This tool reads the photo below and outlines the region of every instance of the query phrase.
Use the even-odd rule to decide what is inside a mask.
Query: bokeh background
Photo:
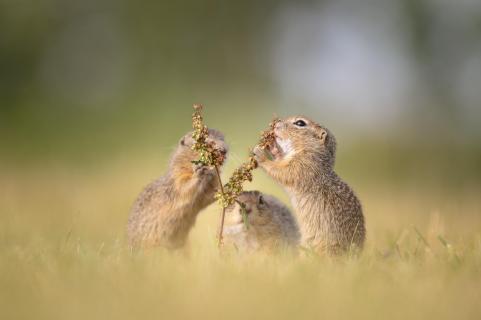
[[[244,1],[237,3],[213,1],[152,2],[122,1],[15,1],[3,0],[0,5],[1,37],[1,99],[2,159],[34,163],[41,161],[78,162],[98,162],[99,157],[109,164],[113,154],[125,155],[166,145],[189,128],[188,115],[193,102],[206,104],[209,122],[225,131],[232,141],[241,138],[251,139],[274,114],[306,114],[331,127],[341,138],[341,150],[348,151],[352,144],[358,145],[369,139],[389,142],[391,147],[429,145],[422,148],[476,150],[481,134],[481,86],[481,4],[476,0],[446,1],[280,1]]]
[[[204,263],[192,263],[196,273],[183,278],[169,278],[185,260],[170,262],[166,271],[157,275],[149,260],[133,263],[123,255],[124,268],[108,264],[101,253],[106,250],[111,261],[123,245],[125,224],[131,203],[142,187],[165,171],[168,157],[182,135],[190,129],[193,103],[203,103],[206,125],[224,132],[232,150],[223,174],[225,180],[243,160],[273,116],[303,114],[332,129],[338,140],[337,172],[352,185],[363,202],[368,227],[368,257],[384,254],[411,236],[435,249],[446,247],[439,237],[462,247],[481,248],[481,2],[476,0],[246,1],[0,0],[0,224],[3,310],[8,318],[106,316],[97,305],[98,299],[121,311],[109,313],[111,317],[131,317],[148,307],[154,307],[156,291],[147,285],[162,287],[167,282],[174,293],[165,297],[170,316],[191,316],[190,311],[215,318],[218,306],[205,301],[178,312],[184,292],[174,281],[197,283],[197,289],[186,294],[193,298],[206,291],[218,299],[217,293],[236,293],[239,284],[248,293],[248,286],[240,281],[223,290],[227,278],[215,278],[206,285]],[[397,303],[410,293],[408,287],[398,292],[366,268],[345,275],[342,271],[322,269],[325,277],[339,280],[343,289],[352,290],[352,313],[369,318],[380,312],[390,316]],[[479,277],[438,286],[448,276],[442,271],[423,282],[429,270],[405,274],[408,284],[420,284],[414,297],[434,296],[440,290],[447,289],[442,310],[433,299],[430,308],[411,316],[443,318],[461,306],[467,317],[480,314],[473,306],[479,287]],[[191,247],[213,258],[218,209],[215,205],[202,214],[192,235]],[[265,294],[304,291],[332,298],[323,306],[328,315],[335,316],[343,307],[341,291],[333,296],[315,286],[303,288],[296,283],[305,279],[300,275],[290,279],[292,287],[275,290],[264,283],[256,289]],[[281,189],[259,170],[247,189],[256,188],[289,201]],[[365,309],[364,287],[371,279],[374,284],[369,291],[373,297],[386,299],[385,309]],[[115,283],[134,290],[143,302],[126,299]],[[240,318],[248,313],[224,296],[223,304],[234,308]],[[297,314],[290,310],[264,315],[281,317]],[[480,258],[469,269],[479,276]],[[49,304],[60,299],[63,308],[49,308]],[[334,289],[337,280],[322,284]],[[316,303],[306,309],[316,315]],[[231,277],[232,267],[220,270]],[[399,256],[414,252],[408,247]],[[299,295],[296,304],[307,303]],[[21,300],[29,308],[17,308]],[[136,273],[140,267],[145,274],[139,277]],[[312,266],[306,269],[314,275],[316,269]]]

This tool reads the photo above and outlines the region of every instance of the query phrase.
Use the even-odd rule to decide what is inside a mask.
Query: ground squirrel
[[[226,245],[234,245],[239,251],[244,252],[262,251],[273,252],[283,248],[295,248],[299,243],[300,235],[296,220],[287,207],[275,197],[263,194],[258,191],[246,191],[239,195],[235,204],[227,208],[225,225],[223,235],[224,241]],[[244,219],[242,211],[244,211],[246,222]]]
[[[185,243],[190,230],[194,225],[199,212],[214,201],[214,195],[219,186],[216,176],[215,168],[193,164],[192,161],[197,160],[199,156],[192,148],[193,142],[192,133],[188,133],[181,139],[177,148],[171,157],[167,173],[150,184],[141,192],[133,206],[128,220],[127,233],[129,242],[132,247],[148,247],[161,246],[171,249],[182,247]],[[209,129],[208,143],[212,142],[221,153],[226,154],[228,149],[224,141],[224,136],[218,131]]]
[[[284,186],[289,195],[298,220],[301,232],[301,245],[320,253],[326,253],[334,255],[344,253],[353,248],[362,249],[365,238],[365,230],[364,219],[360,202],[352,190],[334,171],[336,144],[333,134],[327,129],[304,117],[297,116],[279,120],[275,123],[273,131],[275,136],[275,141],[264,150],[258,147],[254,151],[256,159],[264,170],[279,183]]]

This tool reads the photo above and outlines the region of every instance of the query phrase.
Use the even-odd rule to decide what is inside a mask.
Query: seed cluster
[[[221,166],[225,159],[225,155],[221,152],[215,146],[212,142],[207,142],[208,134],[209,134],[207,126],[204,125],[203,120],[202,113],[203,106],[199,104],[196,104],[192,107],[194,108],[194,112],[192,116],[192,125],[194,130],[192,136],[194,143],[192,147],[193,150],[199,152],[199,159],[192,162],[195,164],[198,164],[206,166]]]
[[[274,131],[276,124],[281,121],[280,120],[279,118],[274,118],[269,125],[269,129],[261,132],[261,138],[259,143],[258,144],[259,147],[264,150],[273,144],[275,140],[275,135]]]
[[[219,204],[224,208],[234,204],[237,198],[243,191],[243,183],[247,181],[252,182],[252,171],[258,167],[258,164],[251,152],[251,154],[248,161],[235,170],[228,183],[224,187],[224,192],[217,192],[215,197]],[[259,147],[264,150],[274,142],[275,138],[274,130],[276,123],[280,121],[280,120],[276,118],[271,123],[268,130],[261,132],[261,138],[258,144]]]
[[[202,105],[197,104],[193,106],[194,110],[192,117],[193,132],[192,137],[194,141],[192,149],[199,153],[199,159],[192,163],[208,166],[215,166],[216,170],[221,187],[221,189],[215,194],[215,198],[223,209],[221,217],[221,221],[219,231],[219,246],[222,246],[222,234],[225,211],[226,208],[232,205],[237,201],[237,197],[243,192],[243,183],[247,181],[251,182],[253,178],[252,171],[258,167],[258,162],[256,161],[252,152],[247,162],[243,163],[240,167],[235,170],[228,182],[223,187],[220,177],[218,168],[222,165],[225,159],[225,155],[215,148],[214,144],[207,141],[209,131],[203,122],[203,118],[201,113],[203,108]],[[268,130],[261,132],[261,139],[257,145],[268,154],[268,148],[274,143],[275,139],[274,129],[276,124],[281,120],[276,118],[272,121]],[[243,214],[244,223],[247,225],[247,220],[245,214]],[[239,203],[244,212],[243,204]]]
[[[252,182],[252,171],[257,168],[258,164],[252,155],[249,158],[248,162],[244,163],[238,168],[234,172],[229,181],[229,182],[224,185],[224,191],[223,193],[220,191],[216,193],[215,197],[219,204],[224,208],[225,208],[235,203],[237,197],[242,193],[243,189],[243,183],[246,181]]]

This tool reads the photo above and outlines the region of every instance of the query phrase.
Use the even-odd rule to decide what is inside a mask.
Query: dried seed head
[[[224,193],[220,192],[216,192],[215,198],[221,206],[225,208],[234,204],[237,198],[243,191],[243,183],[247,181],[251,182],[253,177],[251,172],[258,167],[258,164],[251,152],[251,154],[247,162],[242,164],[239,168],[235,170],[228,183],[224,187]],[[273,143],[275,139],[274,130],[276,123],[280,121],[280,120],[276,118],[270,124],[269,129],[261,133],[261,138],[258,144],[263,150]]]
[[[193,132],[192,136],[194,140],[194,143],[192,147],[193,150],[199,152],[199,160],[193,161],[195,164],[199,164],[207,166],[221,166],[225,159],[225,155],[219,150],[215,146],[213,142],[207,142],[209,132],[207,126],[204,125],[203,120],[202,113],[203,106],[199,104],[196,104],[192,107],[194,108],[194,112],[192,116],[192,122]]]
[[[224,189],[224,193],[220,192],[216,193],[215,197],[221,206],[225,208],[235,203],[236,199],[243,191],[243,182],[247,181],[251,182],[253,177],[252,172],[257,166],[257,162],[252,155],[248,161],[235,170],[228,183],[225,184]]]
[[[265,149],[274,143],[275,139],[275,135],[274,131],[276,124],[281,121],[280,120],[279,118],[274,118],[269,125],[269,129],[261,132],[261,137],[260,141],[258,144],[259,148]]]

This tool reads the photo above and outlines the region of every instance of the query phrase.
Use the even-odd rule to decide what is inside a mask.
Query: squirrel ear
[[[264,200],[262,195],[260,195],[258,199],[258,203],[261,205],[265,204],[264,203]]]
[[[322,143],[323,141],[323,144],[326,140],[327,136],[328,135],[326,130],[322,128],[321,127],[319,136]]]

